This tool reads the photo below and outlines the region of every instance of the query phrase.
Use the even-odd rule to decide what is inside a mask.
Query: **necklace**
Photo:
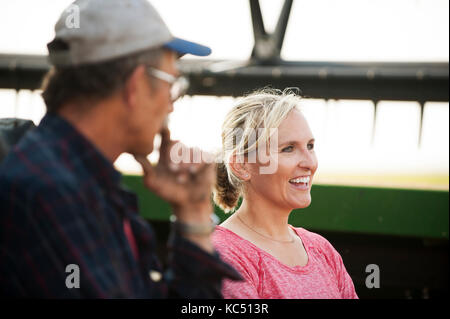
[[[290,241],[278,240],[269,237],[265,235],[260,233],[252,228],[248,225],[240,218],[238,214],[236,216],[240,221],[243,224],[252,231],[265,238],[276,242],[283,243],[293,243],[295,241],[293,237]]]

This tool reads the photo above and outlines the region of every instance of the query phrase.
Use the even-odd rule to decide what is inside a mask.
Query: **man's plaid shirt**
[[[156,254],[156,238],[150,226],[138,214],[137,197],[120,186],[121,175],[101,153],[69,123],[57,115],[48,113],[37,128],[29,132],[11,152],[0,165],[0,295],[7,296],[72,298],[163,298],[172,296],[186,298],[219,298],[222,278],[239,279],[238,273],[220,259],[217,253],[209,254],[177,234],[172,234],[169,243],[169,269],[162,269]],[[69,289],[66,285],[66,280],[71,273],[66,271],[66,267],[72,264],[79,266],[80,287]],[[130,223],[138,250],[138,259],[134,255],[123,228],[125,218]]]

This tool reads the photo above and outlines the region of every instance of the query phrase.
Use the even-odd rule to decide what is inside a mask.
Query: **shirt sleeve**
[[[338,286],[341,293],[342,298],[345,299],[358,299],[358,297],[355,290],[353,282],[345,267],[341,257],[339,253],[335,250],[336,269],[338,281]]]
[[[148,262],[142,264],[146,269],[141,269],[136,265],[123,232],[123,224],[116,222],[121,220],[112,212],[93,209],[81,193],[72,186],[54,182],[49,185],[28,185],[19,183],[0,181],[0,224],[2,228],[0,254],[0,295],[23,297],[58,298],[147,298],[151,297],[162,298],[166,297],[197,298],[221,298],[221,287],[223,278],[239,278],[239,274],[231,267],[222,261],[217,253],[210,254],[175,233],[170,241],[169,263],[166,276],[157,282],[149,281],[149,270],[163,271],[153,248],[149,245],[146,250],[140,251]],[[79,286],[72,274],[76,275],[73,265],[78,268]],[[155,244],[155,239],[149,232],[146,236],[151,243]]]
[[[166,273],[166,277],[169,288],[169,297],[182,298],[222,298],[222,283],[224,279],[235,280],[239,280],[242,278],[235,269],[222,260],[216,250],[212,255],[174,231],[172,231],[168,242],[169,252],[169,268]]]
[[[351,278],[346,269],[341,256],[338,251],[334,248],[330,242],[324,238],[320,236],[323,248],[326,252],[326,254],[330,256],[332,261],[331,265],[335,272],[337,281],[338,288],[341,294],[342,299],[358,299],[354,286],[353,282]]]
[[[258,292],[257,286],[258,286],[253,277],[249,272],[247,268],[243,266],[240,262],[234,261],[235,262],[230,262],[233,266],[241,275],[243,279],[242,281],[238,281],[224,280],[222,292],[225,299],[260,299],[261,297]]]
[[[226,240],[217,235],[214,239],[214,243],[222,259],[238,271],[242,279],[238,281],[234,280],[224,280],[223,285],[222,292],[224,299],[260,299],[261,297],[259,293],[258,294],[259,280],[258,271],[261,267],[254,265],[251,261],[244,259],[246,254],[240,252],[238,248],[225,244]]]

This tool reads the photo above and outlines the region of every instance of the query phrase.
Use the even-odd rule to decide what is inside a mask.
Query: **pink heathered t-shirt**
[[[222,291],[224,298],[249,299],[345,299],[358,298],[352,280],[346,270],[341,257],[331,244],[324,237],[301,228],[293,228],[301,239],[308,255],[308,263],[304,266],[297,266],[291,267],[284,264],[268,253],[226,228],[217,226],[212,238],[214,244],[222,259],[232,265],[243,277],[245,281],[238,281],[224,280]]]

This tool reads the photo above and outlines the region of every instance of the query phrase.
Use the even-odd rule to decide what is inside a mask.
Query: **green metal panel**
[[[331,186],[321,185],[315,185],[312,189],[312,204],[308,208],[294,211],[289,217],[292,224],[307,228],[333,231],[360,232],[368,234],[382,234],[436,238],[449,238],[449,217],[448,213],[449,203],[448,192],[444,191],[393,189],[365,187]]]
[[[449,192],[445,191],[379,188],[371,187],[361,187],[314,185],[312,189],[312,204],[307,208],[293,211],[289,221],[292,225],[304,227],[311,230],[333,231],[372,234],[407,236],[426,238],[449,238]],[[143,186],[141,176],[124,176],[124,184],[138,194],[141,214],[144,218],[155,220],[167,220],[170,215],[170,206],[165,202],[150,192]],[[216,212],[223,221],[227,216],[216,206]]]
[[[125,175],[123,178],[123,182],[126,187],[137,193],[139,201],[139,207],[141,216],[147,219],[158,220],[168,220],[170,215],[170,207],[168,203],[164,201],[154,194],[146,189],[143,184],[142,177],[140,176],[129,175]]]

